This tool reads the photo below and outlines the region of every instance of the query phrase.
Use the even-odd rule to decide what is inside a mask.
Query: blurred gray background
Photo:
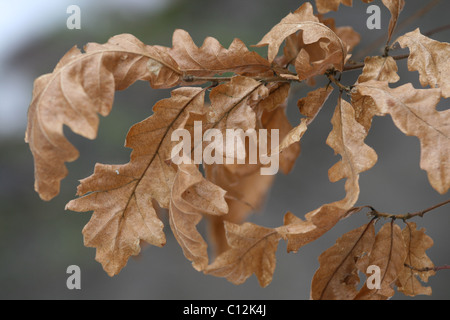
[[[134,0],[130,1],[23,0],[19,1],[1,1],[0,7],[0,298],[5,299],[308,299],[311,279],[318,266],[317,257],[344,233],[369,221],[363,212],[341,222],[322,238],[304,247],[297,253],[287,253],[285,243],[281,240],[277,253],[277,265],[272,283],[266,288],[260,288],[254,275],[244,285],[236,286],[223,279],[205,275],[194,270],[173,237],[165,220],[167,243],[164,248],[145,246],[140,256],[131,259],[119,275],[111,279],[95,260],[95,249],[84,247],[81,231],[92,214],[64,211],[65,204],[75,196],[78,180],[91,175],[95,162],[117,164],[128,162],[130,150],[123,147],[126,134],[131,125],[149,116],[154,103],[170,94],[169,90],[153,90],[144,82],[137,83],[125,91],[116,93],[114,107],[109,117],[101,120],[98,138],[92,142],[67,132],[68,137],[80,151],[80,159],[68,165],[70,175],[62,181],[60,196],[49,202],[41,201],[33,189],[34,180],[32,155],[24,141],[27,108],[31,100],[33,82],[36,77],[51,72],[61,57],[74,45],[81,47],[88,42],[105,43],[111,36],[121,33],[131,33],[147,44],[171,45],[171,35],[176,28],[187,29],[199,47],[207,36],[215,36],[226,48],[236,36],[248,45],[256,44],[271,27],[300,6],[304,1],[235,0],[219,1]],[[371,205],[381,211],[398,214],[424,209],[447,199],[448,195],[440,195],[430,187],[425,172],[419,169],[419,143],[416,138],[405,136],[395,128],[390,118],[375,118],[372,129],[366,141],[378,153],[378,164],[360,177],[361,194],[357,205]],[[329,183],[327,170],[340,158],[324,143],[331,129],[330,121],[338,95],[334,93],[302,140],[302,152],[291,174],[278,176],[262,211],[252,216],[251,221],[267,227],[281,226],[286,211],[291,211],[299,217],[325,203],[341,199],[344,195],[343,182]],[[435,246],[427,252],[436,265],[450,264],[450,205],[415,220],[435,240]],[[368,30],[366,26],[366,4],[355,0],[353,8],[342,6],[339,13],[332,12],[327,15],[335,18],[337,26],[351,25],[363,36],[355,54],[385,33],[391,16],[380,1],[375,1],[382,9],[382,30]],[[392,38],[419,27],[425,32],[447,24],[450,1],[443,0],[426,14],[409,24]],[[433,290],[433,297],[420,296],[416,299],[450,299],[450,270],[442,270],[429,280]],[[292,125],[298,124],[297,99],[306,96],[309,88],[295,86],[287,108]],[[68,290],[66,286],[66,268],[73,263],[81,268],[81,290]],[[67,7],[76,3],[81,9],[81,30],[66,29]],[[407,72],[406,61],[399,61],[401,83],[410,82],[420,88],[417,72]],[[413,14],[428,1],[408,1],[399,22]],[[343,74],[344,84],[353,84],[360,72],[355,71]],[[436,40],[450,42],[449,30],[431,36]],[[448,100],[439,105],[440,110],[448,109]],[[393,299],[410,299],[397,293]],[[265,55],[266,48],[257,51]]]

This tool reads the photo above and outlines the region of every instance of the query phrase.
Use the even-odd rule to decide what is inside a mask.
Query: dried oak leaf
[[[429,277],[435,275],[435,271],[419,271],[425,269],[431,269],[435,266],[426,254],[426,251],[433,246],[433,240],[426,234],[424,229],[418,230],[414,222],[408,222],[402,232],[403,238],[405,243],[407,255],[405,261],[405,265],[398,276],[397,286],[397,290],[408,296],[425,295],[431,295],[432,291],[431,287],[424,287],[418,278],[420,278],[422,282],[427,282]]]
[[[345,186],[346,194],[345,198],[335,202],[324,205],[310,212],[305,215],[305,221],[288,212],[285,216],[284,221],[284,226],[279,227],[278,231],[288,242],[288,252],[292,251],[296,252],[303,246],[312,241],[320,237],[334,226],[337,222],[346,217],[349,209],[354,205],[358,198],[359,194],[359,174],[371,168],[377,162],[377,156],[374,150],[364,143],[367,134],[362,126],[358,124],[354,118],[354,111],[350,104],[340,98],[332,119],[333,129],[330,133],[327,139],[327,144],[341,155],[341,160],[330,169],[328,174],[331,181],[335,182],[341,179],[346,178]]]
[[[319,88],[315,90],[308,93],[307,97],[299,99],[297,104],[300,112],[307,117],[301,119],[300,124],[293,128],[292,128],[286,133],[282,135],[282,139],[279,145],[276,149],[272,150],[272,153],[281,153],[281,157],[284,153],[284,150],[287,149],[292,148],[293,145],[297,145],[300,140],[306,131],[309,124],[314,120],[316,116],[319,112],[333,90],[334,89],[330,86],[323,88]]]
[[[313,277],[311,287],[311,298],[314,300],[352,300],[358,292],[357,285],[360,281],[358,274],[358,261],[366,257],[372,248],[375,238],[374,219],[371,222],[358,228],[346,233],[340,238],[336,242],[333,246],[322,253],[319,257],[320,266]]]
[[[398,81],[399,77],[397,73],[398,69],[397,65],[394,59],[390,56],[384,57],[375,56],[373,57],[366,57],[364,63],[364,67],[361,74],[358,78],[357,83],[362,83],[371,80],[386,81],[390,83],[394,83]],[[355,119],[365,128],[366,132],[369,132],[371,126],[372,120],[375,115],[379,115],[377,107],[371,97],[362,95],[358,90],[353,90],[351,93],[351,99],[352,105],[355,111]]]
[[[176,175],[175,169],[164,161],[170,158],[172,148],[171,133],[182,126],[191,112],[203,113],[204,89],[198,88],[179,88],[172,91],[172,97],[159,101],[153,108],[154,114],[148,118],[135,125],[130,129],[126,139],[126,146],[133,149],[129,163],[122,165],[109,165],[97,164],[93,175],[82,180],[76,192],[80,197],[69,202],[65,208],[81,212],[94,210],[92,217],[83,230],[85,246],[97,248],[96,260],[102,264],[106,272],[111,276],[117,274],[126,264],[129,257],[140,252],[139,239],[161,247],[165,242],[162,222],[157,218],[152,203],[153,199],[157,201],[161,207],[168,208],[172,186]]]
[[[408,47],[410,52],[408,59],[408,69],[411,71],[419,71],[419,79],[422,86],[438,87],[441,88],[441,95],[446,98],[450,97],[450,66],[448,62],[448,58],[450,55],[450,43],[435,41],[421,34],[419,28],[402,36],[396,40],[402,48]]]
[[[273,129],[279,131],[279,138],[281,141],[276,149],[271,151],[272,157],[275,153],[279,153],[278,155],[279,167],[284,174],[290,173],[294,166],[296,160],[300,153],[300,144],[298,143],[300,139],[296,140],[291,139],[293,135],[292,132],[294,130],[287,117],[286,112],[286,106],[282,105],[272,111],[265,111],[262,116],[261,120],[264,129],[268,130],[269,134]],[[270,135],[267,144],[272,148],[272,140]],[[275,161],[275,157],[271,160]]]
[[[446,193],[450,186],[450,110],[437,111],[436,106],[440,99],[441,95],[441,89],[416,89],[409,83],[393,89],[389,88],[387,82],[381,82],[372,80],[357,85],[357,90],[363,95],[370,96],[373,100],[377,107],[377,113],[381,115],[390,114],[396,126],[405,134],[411,136],[415,136],[419,139],[421,147],[421,152],[420,167],[427,172],[428,178],[433,188],[442,194]]]
[[[262,287],[266,287],[272,280],[276,262],[276,252],[280,237],[276,230],[259,226],[248,222],[241,225],[237,225],[229,222],[225,222],[226,236],[230,249],[224,252],[215,259],[213,263],[206,268],[205,273],[220,277],[224,277],[229,281],[236,285],[241,284],[247,280],[254,272],[257,277],[259,282]]]
[[[318,12],[322,14],[326,13],[330,11],[337,11],[339,7],[340,3],[341,4],[348,6],[352,6],[352,0],[316,0],[316,4]],[[361,0],[366,3],[370,3],[374,0]]]
[[[214,244],[216,254],[220,254],[230,248],[226,239],[224,221],[240,224],[244,222],[250,214],[260,210],[263,204],[268,192],[274,181],[275,175],[261,175],[258,169],[250,168],[246,168],[252,165],[246,164],[239,165],[213,164],[204,167],[205,171],[205,175],[209,181],[219,186],[227,191],[225,198],[229,209],[228,214],[220,216],[208,216],[209,224],[209,234]]]
[[[203,215],[222,215],[228,213],[228,207],[224,197],[226,191],[204,178],[195,164],[180,164],[178,168],[173,184],[169,209],[169,220],[171,228],[176,239],[180,245],[187,259],[191,260],[194,268],[199,271],[203,270],[208,264],[207,244],[196,228]]]
[[[155,88],[171,87],[179,83],[181,74],[175,61],[160,48],[145,45],[132,35],[122,34],[113,37],[105,44],[88,43],[83,54],[76,46],[68,51],[56,66],[52,73],[41,76],[35,80],[32,99],[28,112],[28,125],[26,131],[25,140],[29,145],[33,155],[35,164],[35,189],[43,200],[50,200],[59,193],[60,181],[68,174],[64,163],[78,158],[78,151],[65,137],[63,133],[63,125],[67,125],[73,132],[93,140],[96,136],[99,121],[97,113],[103,116],[108,115],[111,109],[115,90],[123,90],[138,80],[147,80]]]
[[[269,75],[273,74],[271,67],[269,62],[255,52],[250,52],[243,42],[238,39],[234,39],[229,48],[225,49],[215,38],[207,37],[201,47],[197,47],[188,33],[184,30],[178,29],[173,33],[173,46],[168,52],[172,58],[176,61],[180,68],[186,75],[201,76],[213,76],[227,72],[233,72],[237,74],[250,76],[255,75],[261,76],[268,73]]]
[[[336,27],[334,18],[325,18],[320,13],[318,16],[319,21],[324,24],[328,27],[345,43],[347,48],[347,52],[351,52],[355,46],[359,44],[361,37],[351,26]]]
[[[247,77],[239,76],[235,76],[227,83],[218,86],[212,89],[209,96],[211,103],[209,110],[206,115],[206,124],[203,129],[208,130],[216,129],[223,133],[226,138],[226,130],[241,130],[245,133],[248,130],[255,129],[256,125],[256,114],[250,105],[268,96],[268,90],[263,83]],[[226,144],[224,140],[223,148],[216,148],[216,150],[222,150],[221,156],[230,159],[234,162],[238,159],[245,159],[247,153],[244,148],[233,150],[230,148],[226,148]],[[245,137],[240,136],[235,139],[241,140],[240,146],[245,146]]]
[[[392,222],[384,224],[376,236],[375,242],[369,256],[367,264],[376,266],[380,268],[380,288],[369,289],[366,282],[364,285],[355,297],[355,300],[385,300],[393,296],[395,294],[393,287],[400,273],[403,269],[406,256],[406,251],[400,227]]]
[[[391,16],[388,29],[388,38],[386,43],[389,44],[390,41],[399,17],[401,11],[402,11],[405,4],[405,0],[382,0],[383,4],[387,7],[391,14]]]
[[[301,30],[301,42],[305,45],[311,45],[308,49],[302,48],[296,56],[295,67],[300,80],[306,79],[315,75],[323,73],[327,69],[332,66],[338,70],[342,71],[347,53],[346,48],[342,41],[330,28],[319,22],[318,18],[314,16],[312,5],[307,2],[294,12],[289,14],[270,30],[256,46],[259,47],[268,45],[268,59],[271,63],[277,54],[282,43],[288,37]]]

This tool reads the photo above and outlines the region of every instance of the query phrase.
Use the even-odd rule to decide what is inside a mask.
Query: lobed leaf
[[[396,126],[405,134],[411,136],[415,136],[419,139],[421,147],[421,152],[420,167],[427,172],[430,183],[435,190],[442,194],[447,192],[450,186],[450,110],[440,111],[436,111],[436,106],[440,99],[441,93],[441,89],[416,89],[409,83],[393,89],[389,88],[388,83],[371,80],[358,85],[357,89],[360,94],[370,96],[376,105],[377,109],[377,113],[381,115],[390,114]]]
[[[368,265],[373,265],[380,268],[380,288],[369,289],[366,282],[364,285],[355,297],[355,300],[386,300],[394,295],[394,291],[393,287],[397,279],[399,274],[403,268],[406,256],[406,251],[400,227],[392,222],[384,224],[376,236],[374,244],[369,256]]]
[[[346,233],[340,238],[336,242],[333,246],[322,253],[319,258],[320,267],[313,276],[311,288],[311,298],[315,300],[352,300],[358,292],[357,285],[360,281],[358,274],[358,270],[357,263],[362,259],[371,251],[375,238],[374,219],[371,222],[358,228]]]
[[[60,181],[68,174],[64,162],[73,161],[78,158],[78,150],[65,138],[62,126],[66,125],[74,132],[92,140],[96,137],[99,119],[97,113],[107,117],[112,107],[114,90],[123,90],[138,80],[149,81],[154,88],[171,87],[179,83],[181,74],[175,61],[163,51],[157,47],[147,46],[130,34],[122,34],[113,37],[105,44],[88,43],[83,54],[76,46],[68,51],[57,65],[52,73],[44,75],[35,80],[32,99],[28,112],[28,123],[26,131],[25,140],[29,145],[34,158],[35,168],[35,189],[43,200],[50,200],[59,193]],[[149,63],[153,68],[146,68]]]
[[[276,262],[276,255],[275,255],[280,237],[276,230],[259,226],[251,223],[245,223],[241,225],[233,224],[229,222],[225,222],[226,238],[231,249],[227,250],[217,257],[213,263],[206,268],[205,273],[220,277],[224,277],[229,281],[236,285],[241,284],[247,280],[254,272],[257,277],[259,282],[262,287],[266,287],[272,280]]]
[[[427,235],[425,233],[424,229],[418,230],[414,222],[407,222],[405,227],[402,231],[403,238],[405,243],[407,255],[405,260],[405,264],[398,277],[397,286],[398,286],[397,290],[408,296],[425,295],[431,295],[432,292],[431,287],[424,287],[418,279],[419,277],[423,282],[427,282],[429,277],[435,275],[435,271],[421,271],[421,269],[431,269],[435,266],[426,254],[426,251],[433,246],[433,240]]]
[[[147,216],[151,215],[154,224],[161,228],[158,239],[162,239],[162,223],[155,217],[152,201],[156,200],[162,208],[168,208],[172,187],[176,174],[175,169],[168,164],[165,160],[170,158],[172,146],[171,134],[174,130],[183,126],[190,113],[203,113],[204,89],[198,88],[180,88],[172,91],[172,97],[159,101],[153,108],[154,114],[131,128],[127,136],[126,146],[133,149],[129,163],[122,165],[109,165],[97,164],[93,175],[81,181],[77,194],[82,197],[70,201],[65,208],[75,211],[95,211],[83,231],[86,246],[97,248],[96,260],[102,264],[104,269],[111,276],[117,274],[125,265],[130,256],[139,253],[139,238],[156,245],[163,245],[163,241],[152,241],[152,229],[146,233],[138,232],[128,226],[136,219],[148,220]]]
[[[208,264],[207,244],[196,229],[196,225],[201,221],[203,215],[222,215],[228,213],[228,206],[225,200],[225,195],[226,191],[204,178],[198,169],[195,164],[180,164],[174,180],[171,195],[169,210],[169,220],[172,231],[175,237],[183,250],[185,257],[192,261],[193,266],[196,270],[200,271],[206,268]]]
[[[450,67],[448,62],[448,58],[450,54],[450,44],[445,42],[439,42],[431,39],[421,34],[419,28],[402,36],[396,40],[402,48],[408,47],[410,53],[408,59],[408,69],[411,71],[418,71],[420,82],[424,87],[428,85],[433,88],[437,87],[441,88],[441,95],[446,98],[450,97]]]

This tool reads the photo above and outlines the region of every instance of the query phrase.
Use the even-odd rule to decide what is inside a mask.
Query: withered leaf
[[[256,116],[251,106],[251,104],[264,98],[269,94],[268,90],[262,83],[251,78],[240,76],[235,76],[228,83],[222,84],[212,89],[209,96],[211,103],[208,113],[206,115],[206,122],[205,129],[217,129],[225,134],[226,130],[235,130],[239,129],[245,132],[250,129],[255,129],[256,125]],[[246,154],[245,150],[228,150],[224,143],[223,156],[229,159],[234,157],[245,158]],[[241,145],[246,145],[243,140]]]
[[[63,126],[67,125],[73,132],[93,140],[96,136],[99,121],[97,113],[103,116],[108,115],[111,109],[115,90],[123,90],[138,80],[147,80],[154,88],[171,87],[179,83],[181,74],[175,61],[157,47],[147,46],[131,35],[123,34],[112,37],[106,44],[88,43],[83,54],[76,46],[68,51],[57,65],[52,73],[44,75],[35,80],[32,99],[28,112],[28,125],[26,131],[25,140],[29,145],[34,157],[35,167],[35,189],[43,200],[49,200],[59,194],[60,182],[68,173],[64,163],[78,158],[78,151],[65,137],[63,133]],[[149,61],[153,68],[146,68]]]
[[[204,178],[198,169],[195,164],[180,164],[173,185],[169,210],[169,222],[174,235],[183,250],[186,257],[191,260],[194,268],[199,271],[203,270],[208,264],[207,244],[196,229],[196,225],[201,221],[203,215],[222,215],[227,213],[228,207],[224,197],[227,192]]]
[[[397,64],[394,59],[390,56],[385,57],[379,56],[372,57],[366,57],[364,61],[364,67],[361,74],[358,78],[358,83],[365,82],[371,80],[386,81],[390,83],[395,83],[400,79],[397,73],[398,69]]]
[[[247,280],[254,272],[257,277],[259,282],[262,287],[266,287],[272,280],[276,262],[276,252],[280,237],[276,230],[259,226],[251,223],[245,223],[241,225],[237,225],[229,222],[225,222],[226,235],[228,243],[231,248],[217,257],[213,263],[206,268],[205,273],[220,277],[224,277],[229,281],[235,284],[241,284]]]
[[[293,168],[296,160],[300,153],[300,145],[298,142],[300,139],[294,141],[292,138],[292,130],[294,130],[287,117],[286,112],[286,106],[283,105],[272,111],[265,110],[261,118],[261,120],[264,129],[268,130],[268,134],[273,130],[278,130],[280,142],[276,150],[271,150],[272,155],[276,152],[280,153],[279,155],[279,167],[284,174],[288,174]],[[271,136],[270,135],[267,143],[269,148],[272,144]],[[285,142],[286,139],[290,142]]]
[[[86,246],[97,248],[96,260],[102,264],[106,272],[111,276],[117,274],[125,265],[130,255],[139,253],[139,240],[142,239],[154,245],[162,245],[162,223],[156,218],[152,204],[152,200],[156,200],[162,208],[168,208],[173,181],[175,177],[175,170],[164,161],[170,157],[172,147],[171,132],[183,125],[190,112],[203,112],[204,89],[198,88],[180,88],[172,91],[172,97],[159,101],[153,108],[154,114],[131,128],[126,138],[126,146],[133,149],[130,162],[123,165],[109,165],[97,164],[93,175],[82,180],[78,188],[77,195],[83,196],[69,202],[65,208],[75,211],[95,211],[83,231]],[[138,232],[132,228],[137,218],[144,229]],[[149,226],[149,219],[153,225]],[[158,227],[158,234],[154,231]]]
[[[336,182],[343,178],[346,178],[345,186],[346,194],[345,198],[335,202],[324,205],[306,214],[305,221],[288,212],[285,216],[284,226],[280,227],[278,231],[288,242],[288,251],[297,251],[303,246],[310,242],[315,240],[320,237],[334,226],[337,222],[345,217],[348,211],[356,202],[359,196],[359,174],[371,168],[377,162],[377,156],[374,150],[365,144],[364,140],[367,134],[362,126],[358,124],[354,118],[354,111],[350,104],[340,98],[332,119],[333,129],[330,133],[327,139],[327,144],[340,154],[342,159],[329,170],[329,177],[332,182]]]
[[[408,69],[411,71],[418,71],[420,83],[424,86],[437,87],[441,88],[441,95],[446,98],[450,97],[450,66],[448,62],[448,58],[450,55],[450,44],[445,42],[441,42],[433,40],[421,34],[419,28],[402,36],[396,40],[402,48],[408,47],[410,53],[408,59]]]
[[[271,67],[269,62],[255,52],[250,52],[241,40],[237,39],[233,41],[227,50],[214,38],[210,37],[206,38],[203,44],[200,48],[196,46],[189,34],[185,30],[177,29],[173,35],[173,46],[169,51],[170,56],[178,63],[180,69],[186,74],[196,76],[213,76],[217,74],[222,74],[226,72],[232,72],[243,75],[256,75],[261,76],[267,73],[271,74]]]
[[[332,92],[334,87],[328,85],[327,87],[319,88],[313,91],[308,92],[307,97],[299,99],[297,103],[300,113],[307,117],[308,124],[312,122],[323,106]]]
[[[258,168],[247,168],[253,165],[246,164],[230,165],[223,165],[214,164],[204,167],[207,179],[227,191],[226,199],[229,209],[228,214],[220,216],[208,216],[209,220],[209,234],[215,245],[215,251],[218,255],[229,248],[226,238],[224,225],[224,221],[228,221],[237,224],[242,224],[250,214],[261,209],[268,192],[274,181],[275,175],[261,175]]]
[[[391,18],[389,23],[388,32],[388,38],[386,44],[389,44],[390,41],[399,17],[401,11],[402,11],[405,4],[405,0],[382,0],[383,4],[387,7],[391,14]]]
[[[352,0],[316,0],[316,4],[318,12],[322,14],[326,13],[330,11],[337,11],[341,3],[344,5],[348,6],[352,6]]]
[[[397,283],[398,287],[397,290],[409,296],[424,295],[431,295],[432,291],[431,287],[424,287],[418,278],[420,278],[423,282],[427,282],[429,277],[435,275],[435,271],[419,271],[427,268],[431,269],[435,266],[426,254],[426,251],[433,246],[433,241],[427,234],[426,236],[424,229],[418,230],[414,222],[408,222],[402,232],[403,238],[405,243],[407,255],[405,261],[405,265],[399,274]]]
[[[364,67],[362,72],[358,79],[357,83],[362,83],[371,80],[386,81],[391,83],[395,83],[400,79],[397,73],[398,69],[397,65],[394,59],[390,56],[384,57],[375,56],[373,57],[366,57],[364,63]],[[379,115],[377,107],[370,96],[361,95],[360,90],[352,90],[351,95],[351,99],[352,105],[355,111],[355,119],[365,128],[366,132],[369,132],[371,126],[372,120],[375,115]]]
[[[312,5],[306,2],[294,12],[289,14],[270,30],[256,46],[260,47],[268,45],[268,59],[271,63],[277,54],[282,43],[286,38],[302,29],[302,40],[303,44],[308,45],[319,42],[323,37],[328,43],[322,42],[321,48],[323,58],[319,60],[316,57],[305,50],[301,50],[303,53],[300,62],[296,62],[296,70],[299,75],[308,65],[310,69],[304,72],[306,75],[301,80],[319,73],[330,65],[334,66],[338,70],[342,70],[346,53],[346,47],[341,40],[330,28],[319,22],[318,18],[314,16]],[[312,65],[309,65],[310,60],[313,60]]]
[[[332,120],[333,129],[330,133],[327,139],[327,144],[335,150],[335,153],[340,153],[341,160],[329,169],[328,175],[331,182],[335,182],[345,178],[347,179],[345,184],[346,196],[351,207],[355,203],[359,195],[359,187],[358,182],[360,173],[365,171],[373,167],[377,160],[377,156],[374,150],[364,143],[367,134],[363,127],[355,120],[354,111],[351,105],[343,99],[340,99],[334,113]]]
[[[360,281],[358,274],[357,262],[368,254],[372,248],[375,239],[374,220],[358,228],[346,233],[340,238],[336,242],[333,246],[322,253],[319,257],[320,267],[313,276],[311,288],[311,298],[314,300],[352,300],[358,292],[357,285]]]
[[[450,110],[437,111],[436,106],[440,99],[441,89],[416,89],[409,83],[393,89],[389,88],[388,83],[371,80],[358,85],[357,90],[363,95],[371,96],[377,107],[377,112],[382,115],[386,114],[390,114],[396,126],[405,134],[411,136],[415,136],[420,140],[421,152],[420,167],[427,172],[430,183],[435,190],[442,194],[446,192],[450,186]]]
[[[316,2],[317,10],[322,14],[326,13],[330,11],[337,11],[339,7],[340,3],[341,4],[348,6],[352,6],[352,0],[316,0]],[[366,3],[370,3],[374,0],[361,0]]]
[[[379,232],[377,233],[373,247],[369,255],[368,266],[373,265],[380,268],[380,288],[369,289],[366,282],[355,298],[357,300],[385,300],[393,296],[395,294],[393,287],[397,279],[399,274],[403,268],[406,256],[406,251],[400,227],[392,222],[383,225]]]
[[[331,29],[347,46],[347,52],[351,52],[356,45],[360,43],[361,37],[351,26],[336,27],[334,18],[325,18],[320,13],[318,16],[320,22],[321,22]]]
[[[282,157],[286,149],[292,148],[292,146],[298,145],[298,143],[306,131],[308,126],[314,119],[326,101],[333,90],[334,89],[330,86],[323,88],[319,88],[315,90],[308,93],[307,97],[298,100],[297,104],[301,113],[307,117],[301,119],[300,124],[295,127],[290,129],[287,133],[281,135],[282,139],[279,145],[276,149],[272,150],[272,153],[280,152]]]

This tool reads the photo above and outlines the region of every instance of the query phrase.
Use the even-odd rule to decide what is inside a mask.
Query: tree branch
[[[405,221],[415,217],[418,216],[423,217],[424,214],[429,212],[440,207],[450,203],[450,199],[449,199],[445,201],[421,211],[399,215],[385,213],[379,212],[372,207],[370,206],[366,206],[358,207],[350,209],[353,213],[357,212],[364,208],[370,208],[371,210],[368,214],[373,217],[375,218],[379,218],[398,219]]]
[[[417,268],[405,263],[404,266],[405,266],[415,271],[421,272],[436,271],[447,269],[450,269],[450,265],[437,266],[433,267]]]

